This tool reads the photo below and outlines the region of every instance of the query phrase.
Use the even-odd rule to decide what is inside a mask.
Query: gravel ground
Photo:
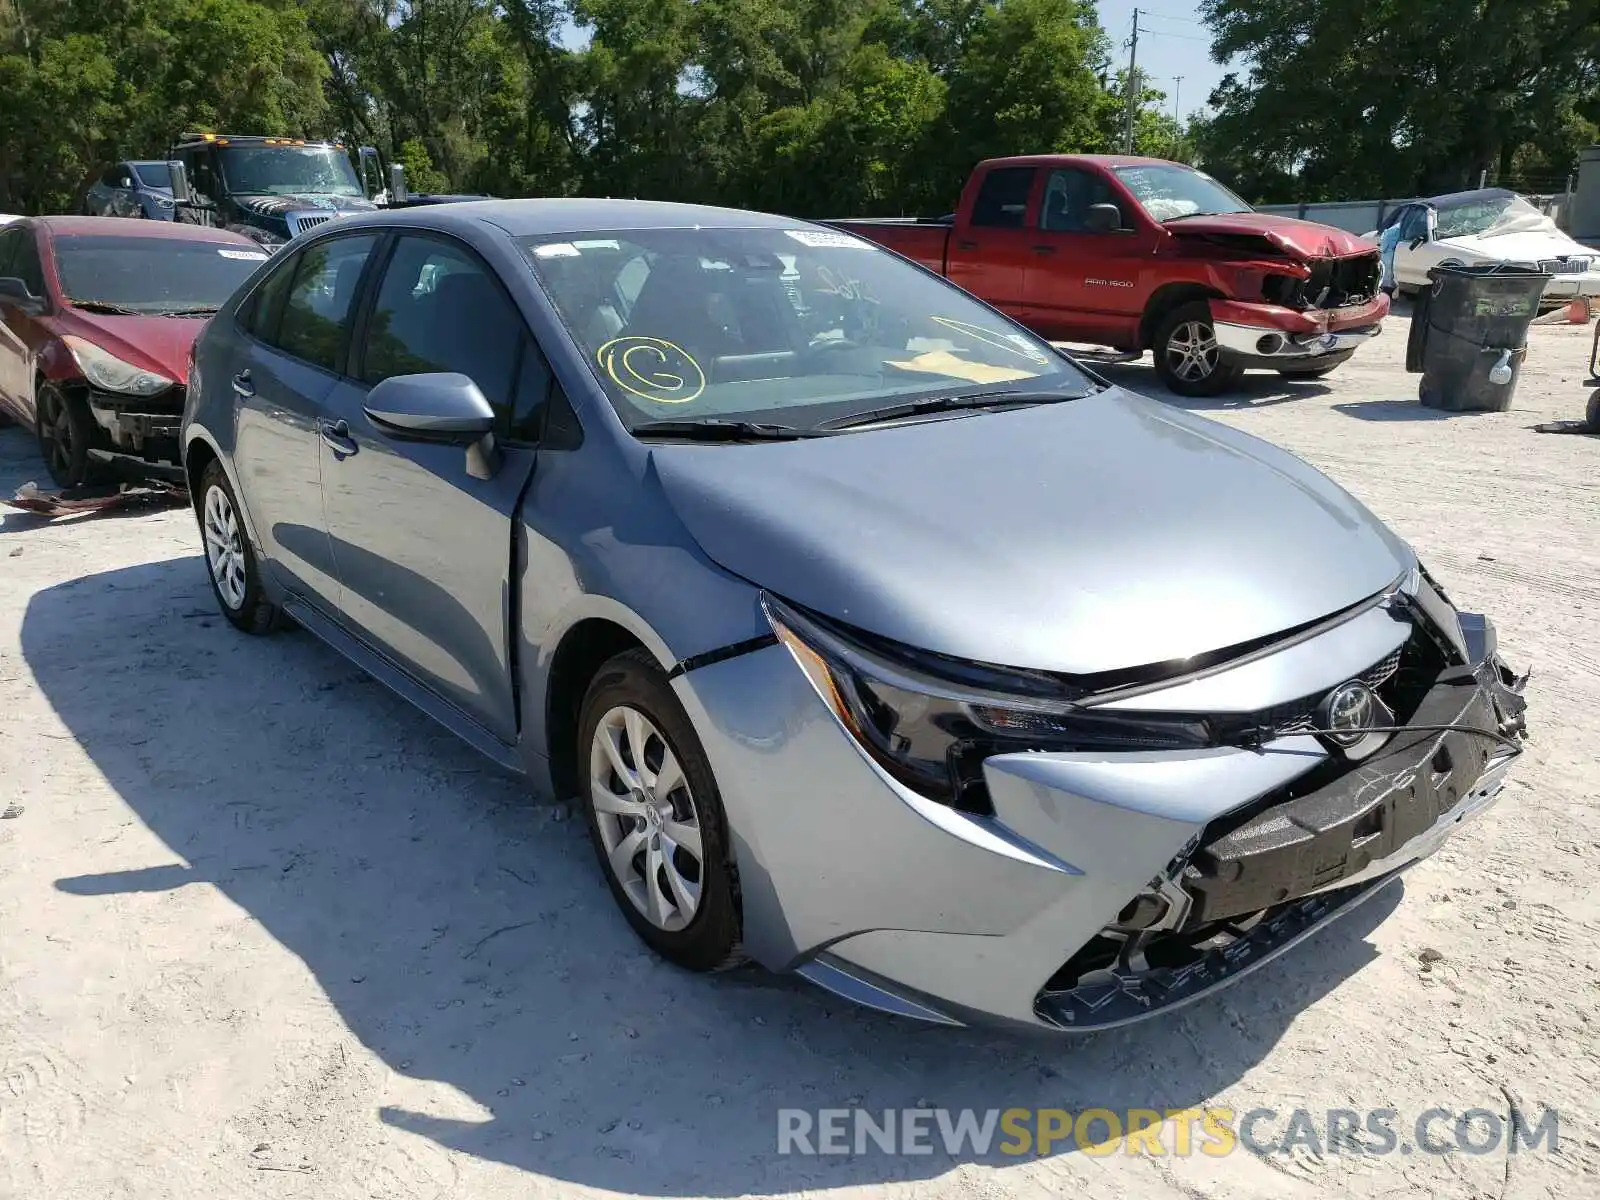
[[[0,1197],[63,1200],[498,1198],[617,1194],[723,1197],[815,1193],[941,1197],[1575,1197],[1600,1195],[1600,896],[1592,873],[1600,863],[1600,439],[1534,434],[1535,422],[1581,415],[1589,330],[1538,328],[1513,412],[1446,417],[1416,406],[1402,320],[1324,384],[1251,377],[1238,397],[1197,407],[1294,450],[1339,479],[1418,547],[1457,602],[1493,614],[1512,663],[1531,666],[1532,743],[1501,803],[1383,896],[1222,996],[1136,1028],[1067,1042],[899,1024],[758,971],[702,980],[666,967],[641,949],[613,909],[577,823],[526,803],[513,783],[302,632],[249,640],[213,615],[193,521],[184,510],[51,522],[0,509]],[[1045,1156],[777,1156],[779,1108],[1273,1108],[1264,1136],[1282,1135],[1290,1109],[1397,1109],[1401,1143],[1426,1109],[1486,1109],[1503,1118],[1559,1110],[1558,1152],[1353,1155],[1302,1144],[1281,1155],[1095,1155],[1064,1143]],[[44,476],[29,438],[0,432],[0,488]],[[1160,395],[1146,364],[1112,371],[1126,385]]]

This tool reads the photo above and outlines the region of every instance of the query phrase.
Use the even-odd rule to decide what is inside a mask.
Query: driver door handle
[[[236,394],[242,397],[250,397],[254,395],[254,389],[251,379],[250,371],[246,369],[235,375],[232,380],[232,387]]]
[[[322,440],[341,457],[348,457],[358,453],[359,446],[351,436],[347,422],[342,419],[335,421],[324,419],[319,422],[319,429]]]
[[[1047,244],[1039,244],[1032,247],[1033,252],[1037,255],[1046,256],[1053,255],[1057,252],[1057,248],[1053,245]]]

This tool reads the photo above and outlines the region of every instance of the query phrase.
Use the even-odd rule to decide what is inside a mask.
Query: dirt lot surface
[[[666,967],[640,948],[614,909],[577,823],[526,803],[516,785],[304,633],[247,639],[215,615],[186,510],[54,521],[0,509],[0,847],[0,1197],[39,1200],[451,1198],[881,1194],[909,1197],[1584,1197],[1600,1196],[1600,439],[1532,433],[1536,421],[1581,415],[1589,330],[1539,328],[1512,413],[1447,417],[1420,409],[1401,363],[1406,324],[1395,319],[1384,337],[1322,385],[1253,375],[1237,397],[1195,407],[1288,447],[1334,475],[1416,545],[1458,603],[1493,615],[1511,661],[1532,666],[1532,743],[1501,803],[1380,898],[1223,995],[1153,1023],[1071,1042],[900,1024],[757,972],[701,980]],[[1276,1156],[1143,1155],[1083,1153],[1068,1140],[1046,1156],[778,1157],[779,1108],[1272,1108],[1257,1140],[1282,1137],[1292,1109],[1308,1108],[1325,1136],[1327,1109],[1396,1109],[1401,1144],[1426,1109],[1510,1111],[1560,1111],[1559,1152],[1351,1155],[1303,1144]],[[0,432],[0,488],[44,477],[29,437]],[[1160,395],[1147,364],[1115,369],[1119,382]]]

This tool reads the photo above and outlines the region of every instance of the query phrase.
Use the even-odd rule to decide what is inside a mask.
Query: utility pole
[[[1132,32],[1126,81],[1126,105],[1124,143],[1124,153],[1132,155],[1134,148],[1134,138],[1135,120],[1139,96],[1137,63],[1136,59],[1139,30],[1139,10],[1134,7],[1132,15]]]
[[[1181,120],[1180,109],[1181,83],[1184,77],[1182,76],[1174,76],[1174,106],[1173,110],[1174,120],[1179,127],[1181,136]]]

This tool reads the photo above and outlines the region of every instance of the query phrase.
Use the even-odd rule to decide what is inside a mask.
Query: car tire
[[[52,382],[41,382],[36,391],[35,424],[40,453],[55,484],[62,489],[79,488],[93,482],[103,474],[88,453],[96,440],[96,426],[84,397],[68,392]]]
[[[1591,393],[1586,410],[1586,423],[1588,431],[1595,434],[1600,434],[1600,388]]]
[[[213,594],[224,616],[239,630],[256,636],[272,632],[282,624],[281,610],[265,598],[261,584],[259,564],[242,520],[236,496],[220,463],[214,460],[204,469],[194,503],[201,530],[204,558]]]
[[[1242,367],[1221,361],[1208,301],[1200,300],[1181,305],[1165,316],[1157,326],[1153,347],[1156,371],[1164,385],[1172,392],[1185,397],[1212,397],[1235,385],[1243,373]]]
[[[725,817],[712,769],[690,720],[653,657],[641,649],[618,654],[603,665],[589,685],[580,710],[576,759],[589,834],[613,898],[638,936],[664,958],[686,969],[703,972],[725,969],[743,962],[738,884]]]

